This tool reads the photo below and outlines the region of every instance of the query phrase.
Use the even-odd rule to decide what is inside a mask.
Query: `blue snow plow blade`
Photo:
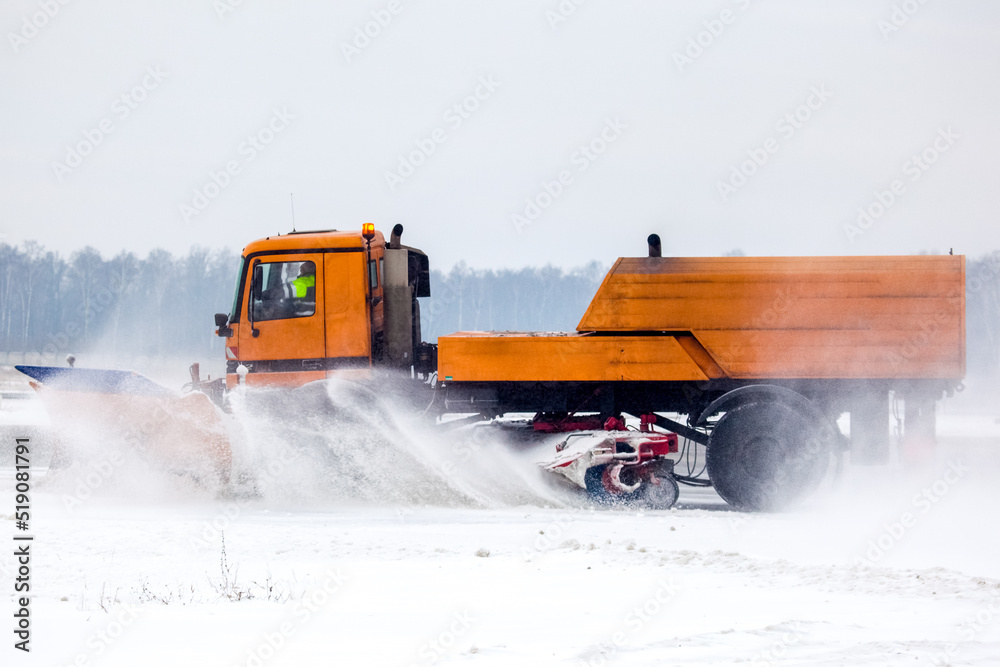
[[[41,383],[58,390],[98,393],[155,396],[172,396],[171,392],[146,377],[130,371],[68,368],[64,367],[32,366],[16,365],[15,369]]]

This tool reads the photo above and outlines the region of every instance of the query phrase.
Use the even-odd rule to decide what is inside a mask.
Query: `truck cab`
[[[423,252],[399,244],[403,226],[397,224],[389,243],[369,222],[359,231],[299,231],[250,242],[243,250],[231,312],[216,315],[217,335],[226,339],[227,388],[239,384],[241,364],[245,369],[246,385],[268,387],[292,387],[328,378],[366,379],[377,366],[411,372],[419,358],[429,361],[431,346],[421,344],[418,297],[430,295],[428,260]]]

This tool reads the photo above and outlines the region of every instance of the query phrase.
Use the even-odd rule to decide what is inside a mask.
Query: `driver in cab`
[[[316,275],[315,263],[311,261],[306,261],[299,264],[296,278],[271,288],[264,290],[261,296],[260,309],[258,319],[262,320],[309,316],[315,312],[315,297]]]

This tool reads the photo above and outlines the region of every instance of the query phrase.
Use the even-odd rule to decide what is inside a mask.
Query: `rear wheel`
[[[714,428],[707,450],[707,470],[713,485],[721,497],[737,509],[752,511],[778,510],[797,502],[816,489],[828,468],[833,432],[830,425],[818,421],[814,415],[804,414],[798,409],[781,401],[766,400],[739,405],[725,413]]]

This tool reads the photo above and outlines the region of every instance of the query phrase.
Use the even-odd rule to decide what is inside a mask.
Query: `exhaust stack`
[[[647,238],[649,249],[649,257],[661,257],[661,244],[660,237],[656,234],[652,234]]]
[[[401,246],[401,235],[403,232],[403,225],[397,223],[392,230],[388,247],[391,249],[399,249]]]

